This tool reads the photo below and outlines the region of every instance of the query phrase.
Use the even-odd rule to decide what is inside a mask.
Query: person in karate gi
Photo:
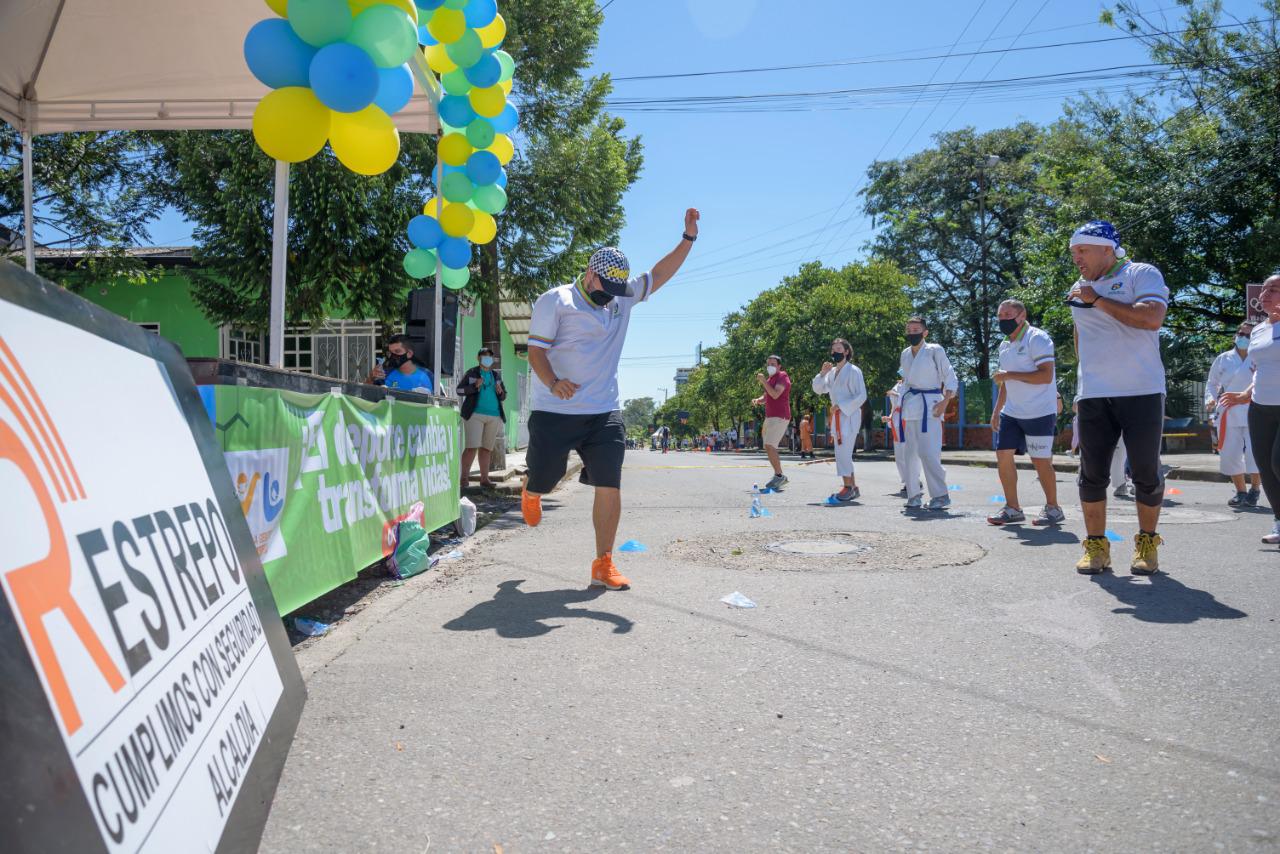
[[[1218,402],[1223,394],[1244,392],[1254,382],[1253,369],[1248,357],[1248,351],[1253,325],[1245,321],[1238,327],[1233,348],[1217,356],[1213,362],[1206,382],[1205,397],[1206,411],[1217,420],[1217,444],[1220,472],[1232,479],[1236,494],[1227,502],[1231,507],[1256,507],[1260,496],[1261,482],[1259,470],[1253,455],[1248,426],[1249,403],[1233,405]],[[1250,476],[1250,488],[1246,489],[1246,474]]]
[[[901,488],[895,495],[902,498],[908,498],[908,491],[906,485],[906,449],[904,439],[900,432],[900,417],[902,402],[903,383],[900,374],[899,379],[895,384],[886,394],[889,404],[889,412],[881,417],[881,421],[885,426],[892,440],[892,446],[895,464],[898,472]]]
[[[852,348],[843,337],[832,341],[829,361],[823,363],[821,370],[811,382],[814,393],[829,395],[832,404],[830,431],[835,441],[835,455],[837,472],[843,481],[843,488],[828,499],[845,505],[861,496],[855,481],[853,457],[856,440],[862,424],[862,407],[867,397],[862,371],[852,361]]]
[[[919,478],[922,468],[930,497],[928,510],[941,510],[950,506],[946,477],[941,461],[943,418],[949,401],[957,394],[958,380],[942,346],[926,342],[928,330],[924,320],[917,316],[909,319],[906,325],[906,335],[909,345],[901,354],[900,369],[903,379],[902,410],[899,414],[899,426],[906,448],[906,485],[908,489],[906,508],[918,508],[922,506]]]

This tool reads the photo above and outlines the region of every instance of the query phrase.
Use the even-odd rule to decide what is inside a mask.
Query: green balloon
[[[441,76],[442,85],[448,95],[465,96],[473,87],[469,80],[466,78],[464,69],[458,68]]]
[[[475,190],[473,201],[476,208],[489,214],[496,215],[500,213],[505,209],[507,202],[507,195],[505,190],[497,184],[492,184],[479,187]]]
[[[437,266],[437,259],[434,251],[421,248],[413,248],[404,256],[403,265],[406,273],[413,278],[422,279],[434,274]]]
[[[475,185],[465,172],[456,172],[445,175],[441,183],[441,193],[448,202],[465,203],[471,199],[475,190]]]
[[[443,7],[456,10],[463,10],[471,0],[444,0]]]
[[[411,18],[402,10],[387,4],[378,4],[368,8],[357,16],[352,23],[346,41],[365,50],[377,66],[384,68],[398,67],[408,62],[417,46],[417,33]]]
[[[466,129],[466,136],[471,145],[477,150],[486,149],[493,143],[496,137],[496,132],[488,119],[480,117],[471,122]]]
[[[463,36],[455,42],[446,46],[446,54],[462,69],[469,68],[479,60],[483,53],[484,49],[479,36],[474,29],[467,29]]]
[[[501,70],[500,82],[503,81],[511,80],[514,74],[515,66],[514,59],[506,51],[500,50],[493,54],[500,64]]]
[[[298,37],[308,44],[318,48],[344,39],[352,29],[352,16],[346,0],[291,0],[288,10],[288,22]]]
[[[468,267],[454,269],[446,266],[442,268],[442,281],[445,286],[455,290],[463,287],[469,282],[470,276],[470,271]]]

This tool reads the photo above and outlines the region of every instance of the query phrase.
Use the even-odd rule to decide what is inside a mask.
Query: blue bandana
[[[1070,240],[1070,247],[1081,245],[1095,245],[1108,246],[1114,249],[1117,258],[1125,258],[1126,252],[1121,246],[1117,230],[1110,222],[1099,220],[1093,220],[1083,225],[1074,232]]]

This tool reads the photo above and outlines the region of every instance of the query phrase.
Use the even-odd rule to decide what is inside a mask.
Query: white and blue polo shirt
[[[1020,329],[1000,342],[998,361],[999,370],[1008,372],[1031,373],[1039,369],[1041,365],[1055,362],[1055,351],[1052,338],[1044,331],[1025,322]],[[1005,382],[1005,402],[1002,413],[1010,417],[1021,419],[1033,419],[1056,414],[1057,407],[1056,377],[1048,384],[1036,384],[1015,380]]]
[[[1124,324],[1096,308],[1080,308],[1072,306],[1072,312],[1078,336],[1079,374],[1079,399],[1137,396],[1166,393],[1166,376],[1160,353],[1158,331],[1138,329]],[[1169,291],[1159,270],[1150,264],[1121,261],[1100,279],[1092,282],[1081,280],[1076,284],[1091,285],[1099,296],[1127,305],[1151,301],[1168,305]]]

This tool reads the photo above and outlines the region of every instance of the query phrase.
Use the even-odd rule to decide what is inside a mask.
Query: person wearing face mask
[[[478,455],[480,467],[480,485],[487,488],[493,485],[489,477],[491,454],[505,418],[503,403],[507,395],[501,376],[495,369],[495,358],[491,348],[485,347],[478,351],[478,365],[468,370],[457,384],[457,393],[462,398],[461,415],[464,423],[465,449],[461,457],[461,481],[465,486],[469,481],[472,463]]]
[[[632,309],[649,298],[675,275],[689,254],[698,233],[699,212],[691,207],[684,214],[684,231],[678,245],[648,272],[631,279],[628,258],[614,246],[594,251],[580,280],[548,290],[534,302],[529,334],[529,361],[536,378],[532,385],[526,481],[522,495],[522,515],[527,525],[537,526],[542,518],[541,496],[554,489],[566,472],[569,452],[576,451],[583,461],[581,481],[594,487],[595,560],[592,565],[590,586],[616,590],[630,589],[630,581],[619,572],[611,557],[621,513],[621,475],[625,450],[625,427],[620,410],[618,368]]]
[[[766,361],[766,373],[756,373],[756,381],[762,386],[763,394],[752,402],[764,406],[765,414],[763,429],[764,448],[775,475],[766,484],[766,488],[779,489],[788,483],[781,466],[779,447],[790,425],[791,414],[790,401],[791,382],[786,372],[781,369],[779,355],[770,355]]]
[[[1078,416],[1080,456],[1079,491],[1087,535],[1076,571],[1091,575],[1111,569],[1110,544],[1106,536],[1108,483],[1118,441],[1123,437],[1134,487],[1139,526],[1130,567],[1134,574],[1149,575],[1158,571],[1158,547],[1162,541],[1157,531],[1165,487],[1160,465],[1166,379],[1159,348],[1160,331],[1167,311],[1169,291],[1159,270],[1152,265],[1128,261],[1113,224],[1095,219],[1076,230],[1070,240],[1070,255],[1081,276],[1067,295],[1075,326],[1079,384]]]
[[[1280,545],[1280,274],[1269,277],[1264,283],[1260,301],[1267,318],[1255,327],[1250,336],[1248,359],[1254,371],[1252,383],[1244,391],[1224,393],[1219,400],[1219,406],[1240,406],[1248,404],[1248,420],[1251,448],[1274,519],[1273,530],[1262,538],[1263,543]]]
[[[861,409],[867,397],[862,371],[851,362],[852,350],[846,339],[838,338],[832,341],[829,360],[823,363],[820,371],[812,380],[812,390],[818,394],[827,394],[831,401],[831,433],[835,440],[835,456],[837,471],[843,482],[843,488],[831,496],[832,501],[848,504],[861,496],[855,481],[853,458],[857,438],[862,422]]]
[[[1248,427],[1249,404],[1231,405],[1218,405],[1222,393],[1243,391],[1253,383],[1253,370],[1248,357],[1248,352],[1253,325],[1245,321],[1238,327],[1233,348],[1214,358],[1206,383],[1205,394],[1205,410],[1216,418],[1220,472],[1230,478],[1235,488],[1235,494],[1227,503],[1233,507],[1252,507],[1257,505],[1260,494],[1261,482],[1259,470],[1253,456]],[[1246,489],[1246,474],[1250,476],[1252,488]]]
[[[411,340],[407,335],[397,334],[387,339],[387,354],[380,364],[376,365],[368,378],[367,382],[408,391],[430,394],[434,391],[434,382],[431,372],[421,367],[414,361]]]
[[[1017,495],[1017,471],[1013,455],[1023,449],[1031,458],[1047,501],[1033,525],[1057,525],[1066,519],[1057,502],[1056,477],[1052,464],[1053,444],[1056,433],[1058,403],[1055,380],[1055,351],[1053,341],[1046,332],[1029,324],[1024,303],[1010,298],[1000,304],[997,315],[999,330],[1005,336],[999,345],[998,370],[991,379],[1000,386],[991,421],[992,430],[997,436],[996,451],[999,476],[1005,498],[1005,506],[998,513],[987,517],[987,522],[995,526],[1026,521]]]
[[[908,491],[906,508],[921,508],[922,500],[919,480],[922,468],[930,497],[928,509],[941,511],[950,505],[946,476],[941,461],[943,418],[949,401],[957,395],[958,379],[942,347],[925,341],[928,331],[925,321],[919,316],[908,319],[905,332],[909,346],[901,354],[900,365],[903,387],[899,427],[906,449],[906,484]]]

